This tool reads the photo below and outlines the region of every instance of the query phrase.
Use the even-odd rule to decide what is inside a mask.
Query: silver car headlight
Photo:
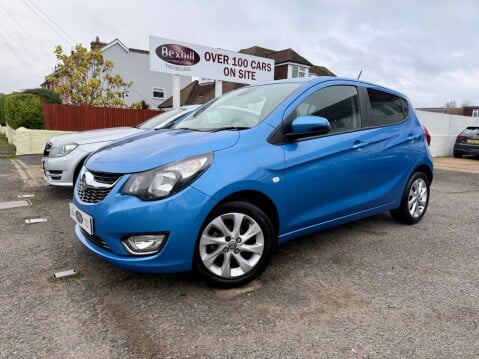
[[[213,154],[209,153],[188,158],[165,165],[145,172],[137,173],[132,175],[125,184],[122,190],[122,194],[126,194],[135,196],[145,201],[158,200],[169,196],[176,193],[190,184],[196,179],[209,167],[213,160]]]
[[[53,146],[50,148],[49,157],[62,157],[70,153],[78,147],[78,143],[69,143],[59,146]]]

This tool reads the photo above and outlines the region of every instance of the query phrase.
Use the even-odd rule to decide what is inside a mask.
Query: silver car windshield
[[[174,109],[157,115],[142,123],[137,126],[136,127],[140,129],[147,130],[156,128],[160,128],[170,123],[170,119],[185,111],[185,109]]]
[[[300,83],[277,83],[241,88],[224,95],[204,106],[199,110],[181,120],[172,127],[176,129],[185,129],[202,131],[229,130],[227,129],[238,130],[252,128],[260,123],[279,105],[292,93],[298,88],[304,84]]]

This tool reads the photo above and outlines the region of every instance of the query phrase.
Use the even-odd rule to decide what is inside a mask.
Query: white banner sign
[[[255,56],[247,55],[231,51],[206,47],[172,40],[151,36],[149,37],[150,53],[150,70],[153,71],[219,80],[249,84],[274,80],[274,60]]]

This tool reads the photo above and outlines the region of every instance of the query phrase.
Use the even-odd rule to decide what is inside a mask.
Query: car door
[[[413,112],[409,110],[407,101],[399,96],[380,89],[366,88],[368,100],[368,124],[370,136],[369,145],[373,155],[370,183],[371,208],[378,207],[395,201],[402,193],[413,168],[419,159],[424,145],[424,133]]]
[[[288,125],[295,117],[303,115],[314,115],[323,117],[329,120],[332,130],[326,135],[304,138],[283,144],[285,161],[286,199],[286,222],[284,228],[285,232],[293,232],[309,228],[313,229],[318,224],[335,220],[368,209],[369,197],[368,188],[372,154],[368,146],[368,132],[362,130],[362,119],[358,91],[355,86],[347,85],[323,86],[308,93],[302,102],[293,109],[285,120],[283,125],[287,132]]]

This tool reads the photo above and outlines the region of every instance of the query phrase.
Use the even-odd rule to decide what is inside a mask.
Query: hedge
[[[41,108],[41,101],[40,97],[32,94],[12,94],[7,97],[4,104],[4,109],[6,121],[11,128],[16,129],[20,127],[23,127],[31,129],[43,129],[43,116]]]
[[[58,93],[51,90],[40,88],[36,88],[32,89],[27,89],[21,92],[24,93],[31,94],[39,96],[43,100],[48,103],[58,104],[62,104],[62,101],[60,96]]]
[[[5,95],[1,96],[0,97],[0,125],[5,126],[6,124],[6,122],[4,110],[4,103],[7,96]]]

